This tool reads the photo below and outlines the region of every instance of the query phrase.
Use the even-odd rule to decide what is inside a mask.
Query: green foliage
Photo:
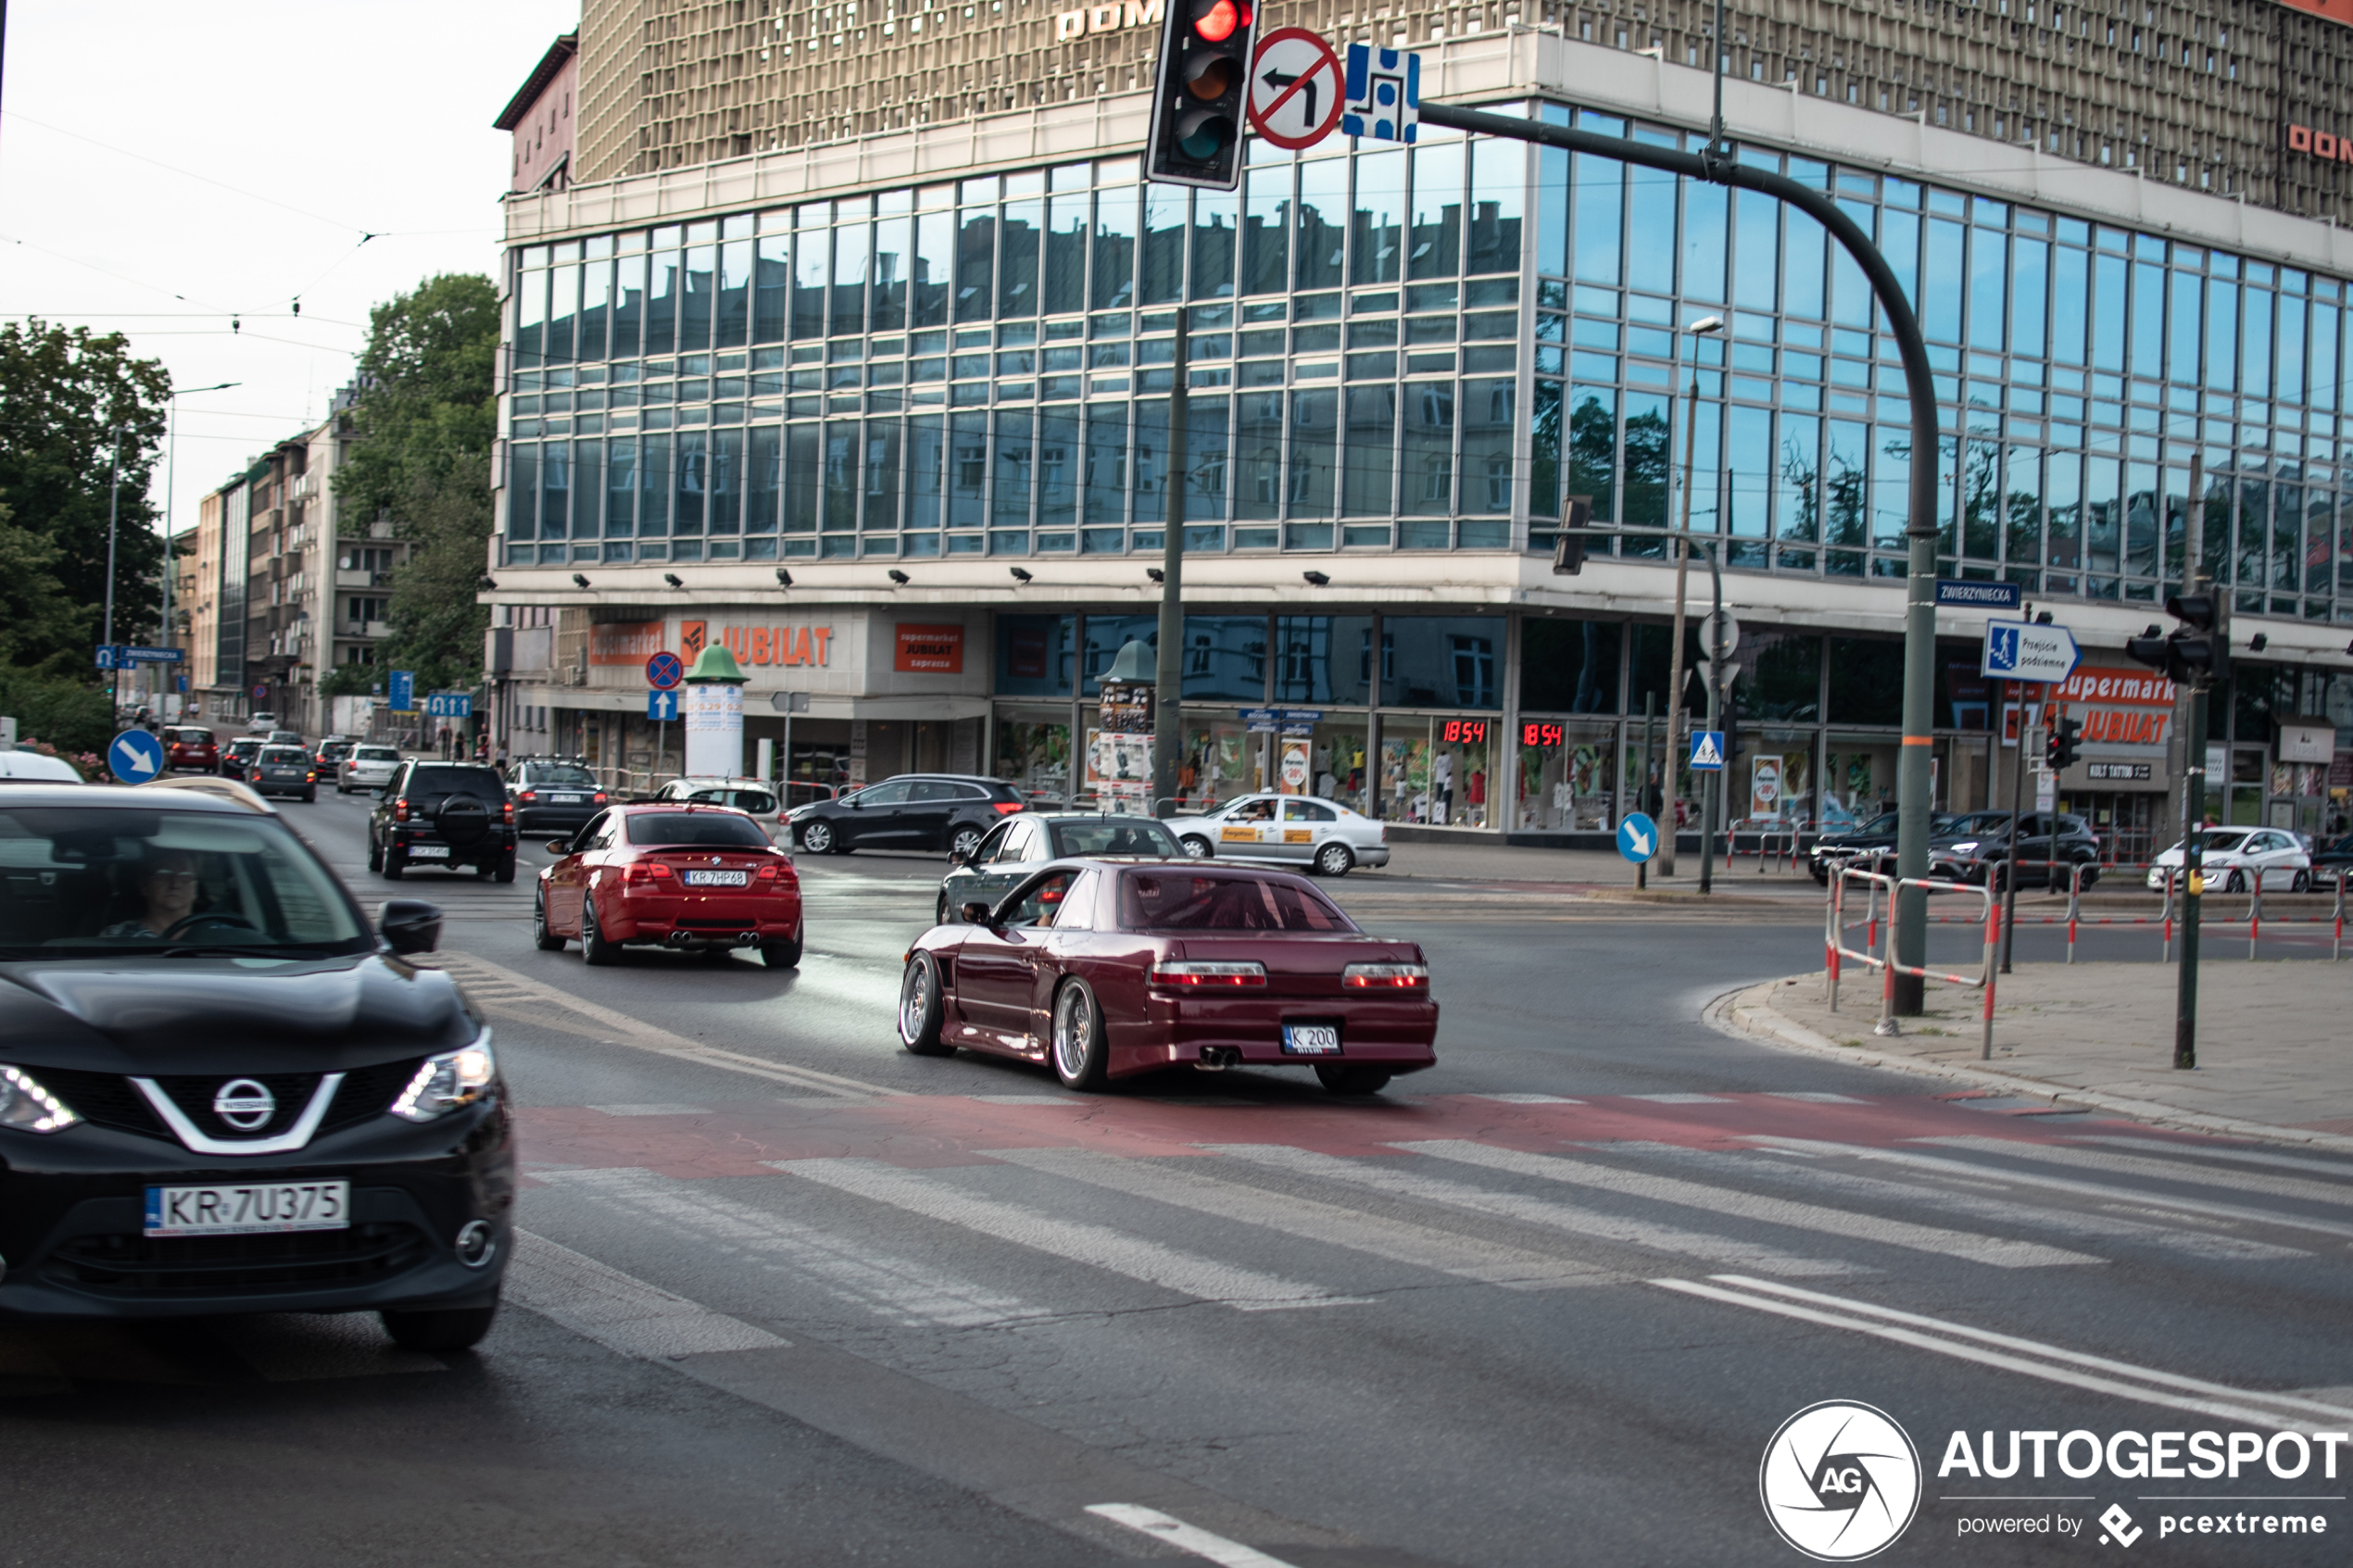
[[[15,515],[0,524],[0,661],[53,667],[60,658],[87,659],[105,594],[110,470],[120,432],[115,628],[118,641],[146,641],[158,626],[163,548],[146,492],[164,431],[170,380],[160,361],[133,359],[124,336],[55,326],[37,320],[0,324],[0,499]]]
[[[60,675],[45,675],[26,670],[0,667],[0,713],[18,719],[19,742],[39,741],[49,743],[62,752],[104,752],[115,731],[113,704],[104,689],[84,681]]]
[[[319,686],[320,695],[326,697],[368,696],[383,676],[384,666],[360,663],[354,661],[333,668]]]
[[[388,616],[392,633],[378,654],[384,666],[414,670],[421,689],[470,689],[479,683],[487,610],[473,600],[485,564],[492,521],[490,461],[496,425],[494,370],[499,333],[499,311],[494,286],[487,276],[444,274],[371,311],[371,340],[360,359],[363,390],[353,417],[359,440],[334,481],[346,517],[388,516],[412,548],[409,560],[394,571]]]

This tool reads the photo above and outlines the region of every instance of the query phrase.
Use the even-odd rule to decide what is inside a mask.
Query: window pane
[[[992,305],[998,211],[993,205],[961,207],[957,235],[955,319],[958,322],[988,319]]]
[[[2236,388],[2237,338],[2237,285],[2223,279],[2208,279],[2208,286],[2206,386],[2216,390],[2231,391]]]
[[[1615,286],[1619,282],[1625,169],[1619,162],[1579,154],[1575,157],[1575,260],[1578,280]],[[1664,215],[1655,212],[1658,202],[1637,203],[1637,229],[1647,220],[1662,221],[1671,236],[1674,216],[1670,194]],[[1670,270],[1646,274],[1662,286],[1673,276]],[[1670,176],[1658,178],[1665,190],[1656,194],[1669,194],[1674,187]]]
[[[1816,320],[1824,319],[1825,250],[1828,236],[1818,222],[1793,207],[1783,215],[1786,231],[1785,245],[1784,309],[1792,316]]]
[[[823,428],[824,532],[843,532],[856,529],[859,489],[860,427],[855,421],[829,420]]]
[[[1241,520],[1272,520],[1278,517],[1281,490],[1281,450],[1284,395],[1280,389],[1245,393],[1238,398],[1238,424],[1235,441],[1235,515]]]
[[[1997,559],[2002,509],[2002,468],[1997,443],[1988,440],[1969,441],[1961,472],[1962,496],[1962,553],[1975,560]]]
[[[1418,278],[1454,276],[1460,272],[1462,247],[1462,212],[1466,177],[1466,144],[1459,141],[1419,146],[1414,150],[1413,231],[1410,238],[1409,276]]]
[[[864,296],[872,244],[872,223],[867,221],[844,222],[833,231],[833,263],[830,280],[830,332],[837,336],[865,331]]]
[[[1957,223],[1933,220],[1928,222],[1922,281],[1918,307],[1923,333],[1932,342],[1960,343],[1966,227]]]
[[[1247,174],[1241,292],[1246,295],[1283,292],[1289,276],[1289,242],[1291,216],[1291,185],[1295,167],[1289,160],[1252,169]]]
[[[507,536],[510,542],[526,543],[535,540],[538,506],[538,481],[540,448],[537,443],[514,443],[509,448]]]
[[[2243,310],[2241,393],[2247,397],[2262,398],[2271,395],[2271,361],[2273,295],[2268,290],[2250,287],[2245,290]]]
[[[1085,309],[1084,287],[1090,194],[1084,190],[1056,196],[1050,202],[1041,287],[1041,307],[1047,314],[1073,312]]]
[[[1878,426],[1871,475],[1872,505],[1870,541],[1874,547],[1885,550],[1902,549],[1908,521],[1910,464],[1912,460],[1910,433],[1906,427]]]
[[[1670,433],[1671,399],[1664,394],[1630,393],[1626,396],[1623,438],[1624,475],[1619,517],[1629,527],[1663,528],[1667,521],[1668,479],[1672,442]],[[1664,541],[1633,536],[1621,545],[1621,552],[1664,558]]]
[[[1531,516],[1540,519],[1559,518],[1562,490],[1561,448],[1564,390],[1559,383],[1540,380],[1534,383],[1529,506]],[[1596,518],[1600,516],[1596,498]]]
[[[1868,481],[1869,428],[1860,423],[1832,420],[1827,426],[1824,458],[1827,543],[1859,550],[1868,545],[1866,484]],[[1832,553],[1825,562],[1830,572],[1856,576],[1862,571],[1862,557]]]
[[[1097,195],[1090,297],[1092,309],[1119,308],[1133,303],[1137,264],[1139,187],[1130,185],[1103,189]]]
[[[2007,455],[2003,506],[2004,511],[2005,558],[2011,566],[2032,568],[2042,561],[2041,507],[2041,453],[2032,448],[2012,447]]]
[[[897,419],[867,420],[864,424],[862,487],[863,494],[862,525],[869,530],[889,530],[898,523],[901,424]]]
[[[1228,397],[1194,395],[1189,399],[1188,411],[1185,503],[1185,521],[1189,524],[1221,521],[1227,517],[1228,455]]]
[[[1238,200],[1237,194],[1203,190],[1195,192],[1189,297],[1195,300],[1233,296],[1237,257]]]
[[[998,313],[1001,317],[1026,317],[1038,313],[1038,287],[1044,212],[1043,202],[1030,200],[1008,203],[1004,208],[1000,263]]]
[[[743,431],[739,428],[712,431],[710,470],[709,532],[714,535],[738,533],[741,528],[740,474],[743,456]]]
[[[1762,192],[1744,190],[1738,193],[1735,206],[1737,258],[1734,272],[1734,303],[1743,308],[1769,312],[1778,306],[1780,202],[1776,197]]]
[[[2085,361],[2089,311],[2089,279],[2087,253],[2072,247],[2058,246],[2054,257],[2052,293],[2052,358],[2062,365],[2082,366]]]
[[[647,257],[642,252],[617,258],[610,345],[611,358],[632,358],[639,353],[644,320]]]
[[[1350,159],[1343,157],[1308,159],[1299,165],[1300,192],[1297,286],[1302,290],[1336,287],[1341,282]]]
[[[2301,405],[2305,400],[2304,339],[2306,303],[2300,296],[2284,294],[2278,296],[2277,370],[2276,395],[2284,401]]]
[[[550,295],[546,340],[546,358],[550,363],[570,362],[574,353],[573,329],[579,296],[581,269],[575,265],[553,269],[550,274]]]
[[[761,236],[757,243],[753,295],[752,342],[772,345],[786,337],[790,275],[790,234],[774,233]]]
[[[2337,345],[2340,313],[2338,307],[2316,302],[2311,307],[2310,367],[2309,395],[2313,408],[2334,411],[2339,405],[2336,369],[2338,363]]]
[[[1139,400],[1136,407],[1136,428],[1133,443],[1132,485],[1134,501],[1133,518],[1138,522],[1164,521],[1164,495],[1168,435],[1166,400]]]
[[[2010,278],[2006,234],[1983,227],[1969,230],[1969,343],[1975,348],[1997,353],[2003,346],[2007,313],[2007,286]]]
[[[546,338],[545,325],[548,285],[545,270],[525,270],[518,274],[515,308],[517,353],[525,365],[535,363],[545,351]]]
[[[1034,413],[1027,409],[1000,409],[996,414],[996,483],[990,526],[1026,528],[1030,524],[1033,426]]]
[[[1291,395],[1291,426],[1289,479],[1287,486],[1289,515],[1295,518],[1327,518],[1332,516],[1335,500],[1335,445],[1338,430],[1338,394],[1336,390],[1297,391]]]
[[[605,486],[602,472],[603,442],[596,440],[583,440],[573,444],[572,484],[572,537],[584,540],[598,538],[601,533],[599,507]]]
[[[649,356],[668,355],[676,349],[679,280],[685,261],[679,252],[654,252],[649,258],[651,279],[648,292],[645,335],[645,353]]]
[[[1089,406],[1087,410],[1087,448],[1084,477],[1084,513],[1087,523],[1117,526],[1125,521],[1126,508],[1127,439],[1127,409],[1125,404],[1103,403]]]
[[[952,210],[922,211],[913,219],[913,251],[908,273],[912,294],[910,327],[941,326],[948,320],[952,238],[954,220]]]
[[[2050,454],[2046,470],[2047,529],[2045,559],[2049,567],[2071,570],[2081,566],[2082,494],[2082,459],[2077,454],[2062,451]],[[2073,579],[2055,580],[2052,591],[2073,591]],[[2057,586],[2061,580],[2067,586]]]
[[[1179,296],[1188,213],[1188,192],[1182,187],[1153,182],[1144,187],[1144,229],[1140,303],[1149,305],[1173,302]]]
[[[1812,417],[1783,413],[1780,418],[1780,433],[1776,455],[1774,533],[1782,541],[1812,543],[1819,537],[1819,420]],[[1784,553],[1780,564],[1809,570],[1813,559],[1810,554],[1794,558]]]
[[[2165,269],[2142,262],[2133,267],[2132,314],[2133,318],[2131,370],[2134,375],[2154,380],[2163,378]]]
[[[1463,457],[1460,509],[1466,513],[1508,516],[1514,507],[1513,483],[1514,445],[1516,427],[1515,381],[1508,379],[1466,381],[1462,393]]]
[[[986,521],[983,509],[987,474],[987,414],[973,411],[951,416],[948,523],[950,528],[979,528]]]
[[[2011,241],[2012,274],[2010,289],[2010,345],[2012,353],[2038,358],[2045,355],[2048,259],[2048,243],[2020,236]]]
[[[706,351],[711,346],[715,290],[716,246],[691,246],[686,253],[686,264],[679,322],[679,352],[686,353]]]
[[[910,470],[906,525],[910,530],[933,531],[942,527],[942,484],[945,452],[942,418],[936,414],[915,415],[909,420]]]
[[[1622,624],[1616,621],[1530,617],[1522,621],[1522,710],[1543,713],[1615,713],[1617,709]]]
[[[1740,539],[1762,539],[1768,533],[1768,504],[1776,465],[1770,409],[1735,404],[1727,412],[1725,428],[1726,500],[1730,509],[1729,532]],[[1765,558],[1752,546],[1733,546],[1728,558],[1728,564],[1762,565]]]
[[[672,456],[671,436],[648,433],[642,438],[642,452],[639,466],[638,537],[643,538],[665,538],[669,533]]]
[[[874,332],[896,332],[905,328],[908,302],[908,273],[914,220],[905,217],[882,220],[874,225],[875,247],[868,303]]]
[[[785,472],[786,504],[784,532],[790,533],[815,533],[819,529],[821,472],[819,427],[811,422],[786,426]]]
[[[1349,516],[1390,516],[1397,395],[1395,387],[1383,385],[1351,388],[1347,392],[1343,465],[1342,509]],[[1443,421],[1451,446],[1452,400],[1450,388],[1442,402]]]
[[[824,331],[824,308],[831,265],[831,231],[825,228],[803,229],[796,234],[791,334],[796,339],[823,337]]]
[[[1355,160],[1355,193],[1352,226],[1350,282],[1366,283],[1398,281],[1402,273],[1403,218],[1404,204],[1405,152],[1400,150],[1360,155]]]
[[[1536,266],[1540,273],[1555,276],[1568,275],[1569,155],[1565,149],[1540,146],[1536,151],[1539,222]]]
[[[1880,212],[1880,246],[1906,297],[1917,313],[1920,307],[1919,282],[1919,220],[1916,214],[1884,207]],[[1865,324],[1859,320],[1852,324]],[[1842,291],[1842,305],[1845,297]]]
[[[539,535],[544,540],[560,540],[568,536],[571,484],[571,442],[556,441],[542,445],[542,483],[539,518]]]
[[[1037,463],[1039,524],[1043,527],[1069,526],[1076,521],[1077,481],[1081,465],[1079,456],[1079,409],[1075,404],[1046,407],[1039,415],[1039,438]]]
[[[2092,363],[2095,369],[2120,373],[2124,367],[2124,346],[2126,332],[2126,263],[2120,257],[2103,255],[2094,258],[2094,292],[2092,331]]]
[[[623,539],[635,535],[636,472],[636,442],[635,438],[621,438],[609,442],[606,469],[604,536]]]
[[[1719,303],[1725,300],[1727,190],[1695,182],[1682,182],[1684,213],[1682,292],[1690,299]]]
[[[718,312],[716,345],[721,349],[744,347],[749,338],[753,244],[750,240],[731,241],[719,248]]]
[[[782,427],[774,425],[756,426],[750,431],[744,476],[744,532],[748,534],[774,534],[778,529],[780,503]]]
[[[1467,270],[1472,273],[1517,272],[1520,261],[1528,155],[1521,144],[1503,139],[1485,139],[1472,144],[1473,178]]]
[[[611,263],[606,259],[586,264],[583,271],[579,325],[578,358],[584,361],[602,360],[607,357],[607,322],[611,278]]]

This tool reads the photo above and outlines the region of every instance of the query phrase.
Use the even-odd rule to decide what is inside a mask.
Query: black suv
[[[1809,850],[1809,869],[1818,884],[1828,884],[1832,869],[1850,860],[1877,870],[1878,851],[1894,851],[1898,840],[1898,813],[1890,809],[1849,829],[1825,831]],[[1950,813],[1931,813],[1931,839],[1943,837],[1956,818]]]
[[[946,774],[903,774],[841,797],[794,809],[788,820],[791,842],[810,854],[842,853],[860,848],[954,852],[969,857],[1001,817],[1023,810],[1026,803],[1014,786],[987,777]]]
[[[515,877],[518,834],[504,782],[489,766],[414,759],[405,761],[379,793],[369,823],[369,868],[396,881],[412,864],[443,867],[472,866],[480,876],[511,884]]]
[[[2081,886],[2088,889],[2098,880],[2099,841],[2088,823],[2078,816],[2034,811],[2022,814],[2018,822],[2018,885],[2069,886],[2072,865],[2085,865]],[[2010,815],[2007,810],[1970,813],[1938,832],[1931,847],[1931,878],[1982,884],[1995,874],[1994,868],[2009,859]]]

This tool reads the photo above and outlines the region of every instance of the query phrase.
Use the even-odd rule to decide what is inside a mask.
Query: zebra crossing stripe
[[[1161,1512],[1139,1505],[1113,1503],[1089,1505],[1086,1512],[1128,1527],[1178,1549],[1218,1564],[1223,1568],[1292,1568],[1284,1561],[1190,1524]]]

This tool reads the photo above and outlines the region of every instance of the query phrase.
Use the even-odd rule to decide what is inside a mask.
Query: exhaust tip
[[[459,1261],[469,1268],[479,1269],[488,1264],[496,1255],[497,1248],[492,1229],[487,1221],[474,1220],[462,1226],[455,1237],[454,1247]]]

